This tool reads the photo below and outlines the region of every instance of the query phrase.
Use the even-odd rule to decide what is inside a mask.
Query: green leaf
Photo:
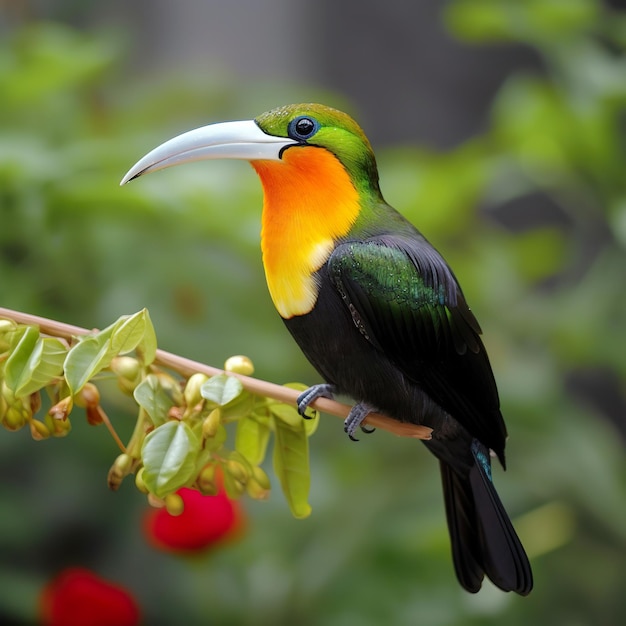
[[[314,434],[320,422],[319,417],[320,413],[317,409],[308,408],[306,412],[307,418],[303,418],[300,414],[296,412],[303,422],[308,437]],[[304,391],[309,387],[302,383],[295,382],[286,384],[283,386],[299,391]]]
[[[295,406],[294,406],[280,402],[269,405],[269,410],[276,419],[277,423],[279,421],[297,430],[303,428],[304,419],[298,412]]]
[[[162,498],[183,486],[192,478],[196,467],[196,459],[201,447],[200,440],[186,423],[174,420],[164,424],[148,434],[143,444],[141,454],[144,467],[143,478],[148,489],[155,495]]]
[[[168,413],[174,403],[160,383],[158,377],[153,374],[149,374],[134,390],[133,395],[138,404],[147,412],[154,426],[159,426],[165,423],[168,418]]]
[[[6,384],[13,392],[16,397],[24,397],[46,386],[62,374],[67,348],[58,338],[41,338],[37,328],[28,326],[22,335],[6,364],[5,369]]]
[[[258,397],[244,390],[232,401],[229,402],[227,407],[222,407],[222,419],[225,423],[237,420],[251,414],[258,402]]]
[[[156,344],[154,329],[146,309],[130,316],[123,316],[114,323],[96,334],[84,338],[69,351],[65,363],[65,375],[70,390],[73,396],[92,378],[103,369],[107,367],[115,356],[127,353],[141,346],[144,350],[142,357],[144,363],[148,363],[155,358]]]
[[[235,441],[235,449],[253,465],[259,465],[264,460],[270,435],[269,415],[262,415],[254,414],[238,420]]]
[[[275,419],[275,443],[273,453],[273,460],[274,470],[280,481],[282,489],[294,517],[303,518],[310,516],[311,508],[308,502],[308,497],[310,486],[310,478],[308,440],[304,427],[297,429],[292,428],[280,419]]]
[[[157,339],[155,330],[148,311],[149,310],[145,309],[141,312],[143,313],[145,322],[144,333],[141,341],[137,348],[140,357],[145,367],[146,366],[152,363],[156,357],[157,345]]]
[[[115,323],[111,337],[111,351],[117,355],[128,353],[135,349],[144,338],[146,329],[146,309],[130,316],[121,318]]]
[[[34,369],[32,361],[39,337],[39,329],[33,326],[27,326],[7,361],[5,367],[5,380],[6,384],[13,392],[15,396],[18,396],[18,390],[25,385],[29,383]]]
[[[111,332],[110,330],[83,339],[68,352],[64,365],[65,375],[68,386],[72,395],[77,394],[87,382],[103,369],[109,365],[114,355],[111,353],[109,341]]]
[[[63,364],[67,354],[67,346],[57,338],[49,337],[39,339],[32,359],[33,369],[30,383],[23,386],[18,389],[16,395],[25,396],[39,390],[53,382],[63,374]]]
[[[201,393],[202,397],[214,403],[218,406],[222,407],[228,404],[239,396],[243,390],[243,386],[239,379],[233,376],[229,376],[225,374],[219,374],[208,379],[201,387]]]

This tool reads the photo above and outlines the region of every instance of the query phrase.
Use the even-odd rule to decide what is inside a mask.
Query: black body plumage
[[[455,570],[461,585],[470,592],[479,591],[484,574],[501,589],[527,595],[532,588],[532,574],[528,559],[492,483],[489,449],[494,451],[504,467],[505,426],[500,410],[496,385],[476,320],[467,305],[453,273],[436,250],[403,218],[394,211],[390,232],[362,235],[339,242],[328,261],[317,273],[319,296],[311,313],[284,320],[287,327],[311,363],[333,388],[398,420],[422,424],[433,428],[433,439],[424,443],[439,460]]]

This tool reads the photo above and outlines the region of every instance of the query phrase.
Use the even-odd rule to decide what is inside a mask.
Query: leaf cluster
[[[293,515],[302,519],[310,514],[308,499],[310,483],[308,437],[317,429],[317,412],[304,421],[294,406],[249,393],[232,373],[240,371],[251,372],[253,364],[243,356],[226,361],[224,373],[210,376],[198,372],[187,377],[165,370],[154,361],[157,353],[156,336],[148,313],[145,309],[135,314],[122,317],[103,330],[70,341],[43,335],[36,326],[17,324],[9,319],[0,320],[0,423],[12,432],[28,425],[35,440],[67,435],[71,429],[70,415],[75,405],[85,408],[88,422],[93,425],[107,423],[123,451],[115,460],[109,473],[109,486],[115,490],[129,473],[136,473],[136,486],[154,503],[178,502],[171,497],[182,486],[192,487],[207,495],[215,495],[222,485],[231,499],[246,493],[257,500],[269,497],[270,479],[262,468],[272,433],[274,434],[273,466]],[[126,445],[121,443],[100,403],[100,395],[96,383],[106,377],[115,377],[120,389],[134,399],[138,412],[133,434]],[[232,449],[227,445],[229,424],[236,424]],[[49,399],[48,405],[42,409],[42,392]],[[37,417],[45,410],[43,420]]]

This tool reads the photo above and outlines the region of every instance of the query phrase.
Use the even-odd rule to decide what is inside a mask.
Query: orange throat
[[[286,149],[280,161],[252,161],[252,165],[260,177],[264,192],[261,240],[264,267],[269,291],[275,306],[281,316],[286,319],[310,312],[316,304],[319,287],[314,273],[326,262],[338,240],[346,235],[355,221],[360,210],[358,193],[344,167],[332,153],[322,148],[308,146]]]

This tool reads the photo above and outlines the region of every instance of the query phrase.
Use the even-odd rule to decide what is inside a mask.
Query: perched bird
[[[439,460],[454,564],[459,583],[470,592],[478,592],[485,575],[501,589],[527,595],[533,586],[529,561],[492,483],[490,451],[505,465],[506,428],[500,410],[496,384],[480,334],[480,328],[450,267],[419,231],[384,200],[379,187],[377,165],[368,139],[354,120],[342,112],[317,104],[298,104],[277,108],[249,121],[227,122],[201,127],[167,141],[142,158],[126,175],[121,184],[144,174],[185,162],[223,158],[249,160],[261,179],[264,193],[261,244],[266,278],[273,303],[298,345],[326,382],[306,390],[297,401],[302,415],[317,397],[344,393],[357,401],[344,425],[351,438],[370,412],[380,412],[402,422],[425,425],[433,429],[432,439],[424,443]]]

